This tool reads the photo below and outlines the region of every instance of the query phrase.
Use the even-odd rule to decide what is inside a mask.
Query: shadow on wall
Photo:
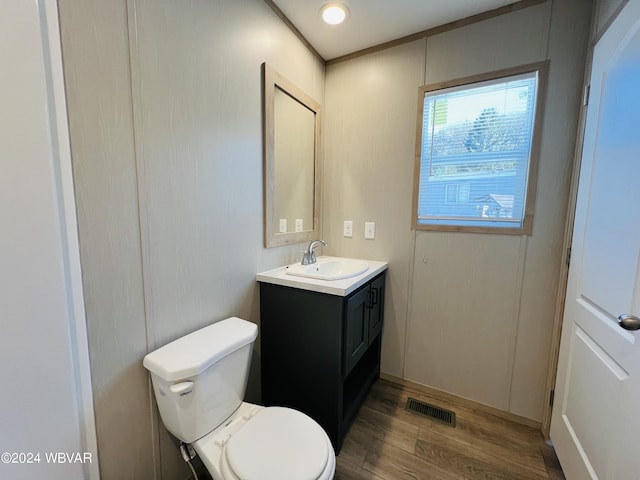
[[[404,359],[405,327],[403,321],[385,321],[383,327],[383,337],[381,357],[381,373],[385,373],[383,365],[395,365],[404,366]],[[384,314],[385,320],[391,318],[398,318],[398,312],[406,312],[406,299],[402,299],[402,289],[395,289],[395,281],[397,277],[393,271],[390,263],[385,287]],[[397,343],[393,348],[385,348],[386,343],[384,339],[396,339]],[[399,296],[400,308],[396,308],[396,304],[394,294],[396,290]],[[401,372],[397,375],[394,371],[394,376],[402,376]],[[395,329],[391,334],[388,329]]]
[[[239,311],[244,313],[239,315],[242,319],[242,315],[246,314],[245,319],[255,321],[258,326],[258,336],[254,343],[250,369],[245,397],[246,402],[261,404],[261,366],[260,343],[261,339],[260,326],[260,301],[258,282],[253,282],[246,293],[242,298],[248,299]]]
[[[121,461],[126,458],[127,462],[135,463],[128,469],[132,472],[148,471],[152,466],[150,459],[143,455],[131,456],[130,452],[133,448],[137,451],[149,451],[149,441],[147,437],[139,435],[140,431],[153,432],[151,415],[138,415],[142,405],[150,405],[152,397],[150,379],[147,371],[142,364],[142,356],[140,361],[130,365],[107,386],[101,386],[99,395],[94,394],[94,407],[103,414],[96,416],[96,428],[97,432],[100,470],[102,478],[118,478]],[[131,401],[131,395],[132,385],[136,386],[137,394],[136,401]],[[120,440],[128,437],[129,443]],[[138,442],[138,445],[132,446],[130,442]],[[155,409],[155,399],[152,400]],[[118,425],[117,430],[112,427]]]

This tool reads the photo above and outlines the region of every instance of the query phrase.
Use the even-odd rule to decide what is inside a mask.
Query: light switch
[[[287,231],[287,219],[280,219],[279,222],[279,232],[282,233],[286,233]]]
[[[295,219],[295,232],[302,232],[303,230],[303,219]]]
[[[365,222],[365,233],[364,235],[365,239],[371,239],[371,240],[375,239],[375,222]]]
[[[351,221],[344,221],[343,234],[344,237],[351,238],[353,235],[353,222]]]

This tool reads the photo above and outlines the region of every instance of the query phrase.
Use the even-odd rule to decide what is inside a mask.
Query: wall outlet
[[[302,232],[303,230],[303,219],[295,219],[295,232]]]
[[[375,222],[365,222],[365,229],[364,238],[367,239],[371,239],[371,240],[375,239]]]
[[[286,233],[287,231],[287,219],[280,219],[279,222],[279,233]]]
[[[353,235],[353,222],[351,221],[344,221],[343,234],[344,237],[351,238]]]

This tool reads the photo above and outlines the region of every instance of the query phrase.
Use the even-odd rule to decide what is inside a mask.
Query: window
[[[419,93],[418,131],[416,146],[416,185],[414,195],[414,225],[416,229],[531,234],[540,125],[547,62],[543,62],[475,77],[420,88]]]

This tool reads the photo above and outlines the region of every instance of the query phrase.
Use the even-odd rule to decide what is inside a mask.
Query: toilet
[[[160,415],[167,430],[184,443],[191,444],[212,476],[214,480],[331,480],[335,472],[335,453],[326,433],[319,424],[305,414],[289,408],[260,406],[243,401],[248,375],[253,343],[257,336],[257,325],[233,316],[196,331],[174,341],[145,356],[143,364],[150,372]]]

